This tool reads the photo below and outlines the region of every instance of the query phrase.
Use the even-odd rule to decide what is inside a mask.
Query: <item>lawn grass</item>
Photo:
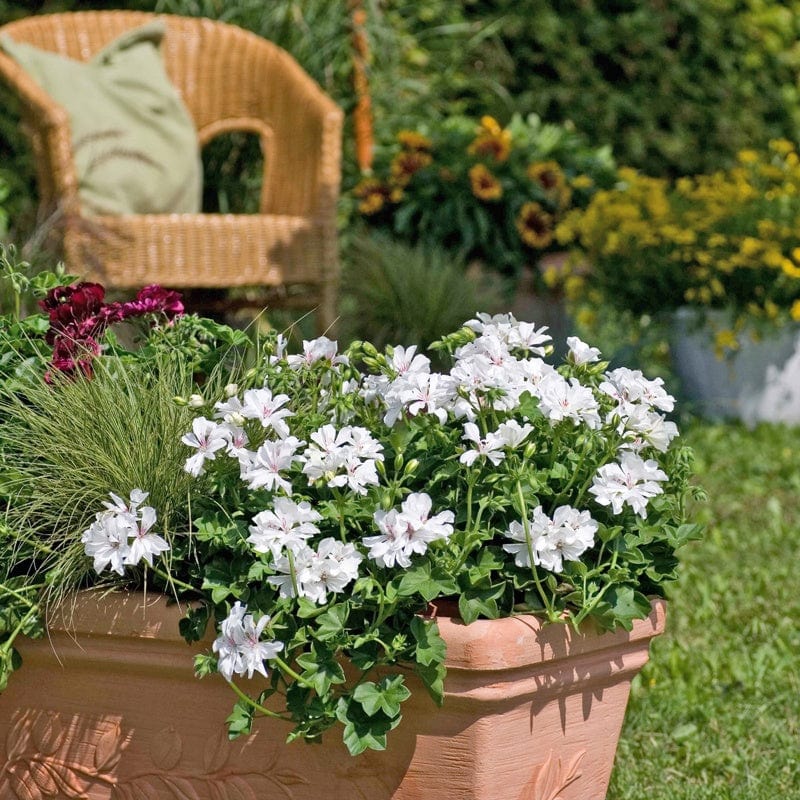
[[[800,798],[800,555],[800,429],[764,425],[750,431],[739,425],[697,425],[687,428],[684,436],[697,452],[698,480],[709,493],[709,501],[694,512],[708,527],[706,538],[684,548],[681,581],[670,587],[667,632],[651,646],[651,661],[635,681],[607,800],[767,800]]]

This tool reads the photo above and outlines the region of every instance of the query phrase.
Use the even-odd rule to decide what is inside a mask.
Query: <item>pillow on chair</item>
[[[197,213],[201,210],[202,172],[197,136],[191,116],[167,76],[159,50],[166,28],[162,21],[155,21],[124,34],[109,44],[88,62],[81,62],[13,40],[6,35],[0,38],[0,44],[54,100],[65,108],[70,118],[74,159],[79,182],[79,192],[86,211],[95,214]]]

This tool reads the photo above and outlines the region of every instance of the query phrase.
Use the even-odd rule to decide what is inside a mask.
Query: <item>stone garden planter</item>
[[[706,311],[707,322],[701,319],[696,308],[687,307],[676,310],[672,320],[671,347],[675,368],[686,396],[700,414],[711,419],[738,419],[751,426],[761,421],[800,424],[800,331],[796,325],[775,330],[774,335],[755,341],[746,335],[741,338],[740,349],[727,358],[721,359],[714,353],[713,330],[732,327],[724,311]]]
[[[532,615],[465,625],[446,616],[438,620],[448,647],[445,707],[437,709],[420,686],[409,679],[414,695],[404,706],[404,721],[389,737],[388,750],[350,757],[333,729],[321,745],[283,744],[288,728],[272,720],[260,720],[253,736],[227,742],[224,724],[235,696],[219,677],[197,681],[192,672],[192,650],[177,634],[180,611],[160,596],[80,594],[67,624],[53,624],[51,638],[19,644],[25,662],[0,698],[0,796],[5,800],[40,800],[44,798],[106,800],[319,800],[598,800],[604,799],[631,682],[648,658],[649,640],[664,629],[664,601],[655,601],[649,619],[636,622],[632,632],[575,635],[567,626],[545,626]]]

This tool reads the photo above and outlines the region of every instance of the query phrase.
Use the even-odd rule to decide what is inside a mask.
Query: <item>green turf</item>
[[[651,661],[635,681],[607,800],[768,800],[800,798],[800,552],[800,429],[763,425],[752,431],[733,425],[697,426],[684,433],[698,456],[698,481],[708,490],[709,502],[694,512],[708,527],[706,538],[683,549],[681,580],[670,588],[667,632],[651,646]]]

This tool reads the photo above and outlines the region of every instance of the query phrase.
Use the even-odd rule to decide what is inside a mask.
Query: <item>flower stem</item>
[[[173,577],[171,574],[160,569],[159,567],[153,566],[151,569],[155,575],[159,577],[169,585],[188,591],[198,593],[201,591],[190,584]]]
[[[261,713],[269,717],[284,720],[288,720],[288,717],[268,709],[254,700],[239,688],[236,684],[231,681],[228,681],[229,686],[232,688],[239,698]]]
[[[277,655],[270,658],[281,670],[283,672],[291,677],[300,684],[308,688],[315,689],[314,685],[304,678],[294,670],[284,661]]]
[[[556,617],[552,605],[550,598],[544,589],[536,567],[530,530],[530,522],[528,517],[527,506],[521,484],[518,479],[516,485],[517,497],[521,507],[522,521],[532,574],[534,580],[547,612],[548,618],[552,619]]]

